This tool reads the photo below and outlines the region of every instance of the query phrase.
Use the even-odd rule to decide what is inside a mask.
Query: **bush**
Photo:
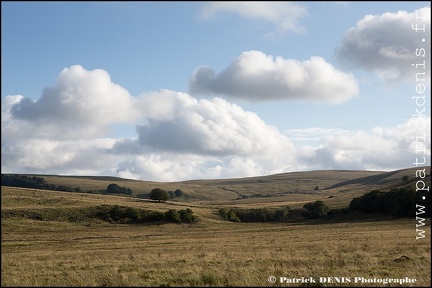
[[[167,221],[177,223],[181,223],[182,221],[180,216],[178,212],[174,209],[171,209],[166,212],[165,212],[164,216]]]
[[[373,212],[378,212],[387,213],[397,217],[415,216],[416,203],[425,202],[421,200],[425,191],[415,191],[414,188],[401,188],[397,189],[393,189],[388,192],[382,192],[378,190],[375,190],[365,194],[363,196],[352,199],[350,206],[350,210],[359,210],[366,213]],[[425,203],[426,213],[425,217],[430,217],[430,201]]]
[[[288,219],[288,215],[290,210],[289,206],[275,210],[271,210],[267,208],[259,208],[255,209],[239,210],[229,209],[223,208],[219,210],[219,214],[223,219],[234,222],[264,222],[281,221],[285,221]]]
[[[374,190],[360,197],[360,211],[367,213],[372,212],[378,212],[379,204],[377,203],[382,203],[383,206],[384,204],[384,193],[378,190]]]
[[[132,223],[136,223],[140,222],[141,218],[140,212],[136,209],[131,207],[124,207],[116,205],[107,211],[107,213],[102,217],[106,220],[110,222],[126,224]]]
[[[241,220],[237,215],[233,209],[230,209],[228,212],[227,218],[229,221],[236,222],[241,222]]]
[[[290,207],[288,205],[287,207],[279,209],[277,209],[274,213],[274,217],[275,221],[285,221],[289,218],[288,217],[290,211]]]
[[[179,211],[180,218],[182,223],[192,223],[197,221],[197,218],[194,214],[193,216],[193,211],[189,208],[185,209],[183,209]]]
[[[349,205],[349,208],[354,211],[356,211],[360,210],[360,197],[356,197],[352,199]]]
[[[108,192],[106,193],[119,194],[125,194],[132,195],[133,192],[132,189],[125,187],[121,187],[120,185],[113,183],[112,183],[108,185],[106,191]]]
[[[169,199],[169,195],[166,191],[159,188],[154,188],[156,189],[151,190],[150,195],[150,199],[155,200],[161,201],[165,201]]]
[[[169,197],[171,199],[175,198],[176,197],[174,192],[172,191],[168,191]]]
[[[303,215],[307,218],[313,219],[320,218],[326,216],[329,210],[329,207],[322,201],[317,200],[319,201],[311,202],[309,202],[302,207],[308,210]]]
[[[176,197],[180,197],[184,195],[184,192],[182,190],[178,189],[177,188],[174,192],[174,193]]]

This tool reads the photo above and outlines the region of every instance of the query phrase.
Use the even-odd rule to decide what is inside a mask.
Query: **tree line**
[[[9,175],[1,174],[1,185],[4,186],[18,187],[27,188],[41,189],[46,190],[51,190],[69,192],[82,192],[81,187],[71,187],[63,185],[59,185],[51,184],[47,183],[44,178],[40,177],[32,176],[32,177],[24,175]]]
[[[72,187],[63,185],[59,185],[51,184],[47,183],[45,179],[41,177],[21,175],[13,175],[1,174],[1,185],[4,186],[40,189],[45,190],[49,190],[69,192],[78,192],[97,193],[104,192],[103,190],[97,191],[90,190],[88,191],[84,191],[79,187]],[[178,189],[174,191],[166,191],[160,188],[156,188],[151,190],[150,195],[150,199],[159,201],[166,201],[173,198],[185,196],[185,194],[182,190]],[[105,191],[109,194],[120,194],[133,195],[133,189],[123,186],[121,186],[115,183],[110,183],[107,187]]]
[[[155,188],[151,190],[150,195],[150,199],[160,201],[158,202],[164,201],[168,201],[166,200],[172,199],[176,197],[181,197],[185,195],[183,191],[179,189],[177,189],[174,191],[166,191],[162,189],[158,188]]]
[[[190,208],[184,209],[179,210],[171,209],[165,212],[154,211],[129,207],[115,205],[109,208],[105,207],[96,214],[102,219],[109,222],[119,224],[151,223],[158,222],[185,223],[194,223],[198,221],[198,217],[194,215],[192,210]]]
[[[231,209],[225,208],[219,209],[219,216],[226,220],[234,222],[283,222],[293,220],[299,217],[306,219],[317,219],[325,217],[331,217],[339,213],[349,213],[354,211],[358,211],[364,213],[382,213],[382,215],[389,215],[396,218],[403,217],[415,217],[417,208],[415,204],[422,203],[425,212],[421,217],[431,217],[431,202],[423,200],[425,196],[425,190],[415,191],[415,188],[406,188],[393,189],[388,192],[383,192],[379,190],[374,190],[363,195],[352,199],[348,207],[341,209],[331,209],[327,204],[320,200],[304,204],[302,209],[292,209],[288,206],[277,209],[262,208],[246,209]]]
[[[359,211],[366,213],[376,212],[389,214],[395,217],[410,217],[416,215],[416,204],[421,203],[425,208],[426,214],[422,216],[431,217],[431,201],[422,201],[426,190],[422,190],[416,191],[412,188],[400,188],[398,189],[393,189],[388,192],[382,192],[379,190],[374,190],[359,197],[353,198],[349,205],[350,210]]]

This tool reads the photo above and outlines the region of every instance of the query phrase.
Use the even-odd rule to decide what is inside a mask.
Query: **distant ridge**
[[[385,192],[391,189],[410,186],[415,187],[416,171],[425,168],[427,176],[423,181],[430,186],[430,166],[422,167],[408,168],[391,171],[336,170],[322,170],[289,172],[270,175],[238,178],[189,180],[173,182],[162,182],[128,179],[111,176],[81,176],[59,175],[29,174],[6,173],[1,175],[16,175],[35,176],[44,178],[47,183],[57,185],[63,185],[71,187],[79,187],[82,192],[93,191],[103,193],[112,182],[133,189],[133,196],[139,197],[146,197],[153,188],[160,188],[170,192],[180,189],[188,195],[190,201],[229,201],[241,198],[309,194],[326,197],[349,193],[361,194],[377,189]],[[408,176],[408,180],[402,181],[404,176]]]

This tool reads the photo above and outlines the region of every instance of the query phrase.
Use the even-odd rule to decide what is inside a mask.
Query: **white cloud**
[[[328,136],[329,135],[346,135],[350,134],[350,131],[348,130],[333,128],[326,128],[328,129],[315,127],[314,128],[296,129],[291,129],[287,130],[285,134],[290,140],[298,142],[303,142],[305,141],[310,142],[314,142],[319,141],[324,137]]]
[[[430,137],[430,117],[423,118],[425,126],[421,131],[416,126],[417,119],[409,119],[404,123],[395,127],[391,128],[376,127],[370,131],[361,131],[344,133],[337,135],[328,135],[321,138],[320,145],[315,148],[307,147],[298,149],[304,162],[319,169],[355,169],[378,170],[388,170],[412,167],[416,157],[424,156],[429,159],[426,165],[430,165],[431,146]],[[424,132],[424,142],[421,138],[415,139],[418,137],[423,137]],[[424,148],[425,152],[418,151]]]
[[[201,15],[204,19],[208,19],[219,13],[234,13],[239,15],[242,17],[255,20],[259,20],[271,23],[276,26],[277,30],[281,33],[290,32],[301,33],[306,30],[298,23],[300,19],[307,15],[307,10],[304,6],[290,2],[257,1],[231,2],[227,1],[223,2],[217,1],[215,2],[210,2],[203,6],[201,11]]]
[[[248,155],[269,153],[274,154],[288,151],[292,149],[292,143],[274,127],[268,125],[254,113],[246,111],[239,106],[219,98],[198,100],[184,93],[163,90],[158,93],[155,92],[141,98],[144,113],[147,118],[147,123],[137,126],[138,140],[133,142],[123,141],[118,143],[114,150],[119,151],[134,149],[152,149],[156,151],[166,151],[190,154],[215,155]]]
[[[291,142],[274,127],[267,125],[254,113],[246,111],[239,106],[219,98],[198,100],[185,93],[166,90],[141,94],[139,97],[132,97],[127,90],[111,82],[109,74],[102,70],[87,71],[80,66],[73,66],[63,70],[55,87],[45,89],[39,100],[35,101],[20,95],[6,97],[2,106],[2,171],[9,173],[34,173],[88,175],[113,175],[155,180],[175,180],[235,175],[244,176],[257,175],[281,166],[287,167],[292,164],[295,155]],[[137,130],[137,138],[115,139],[109,137],[109,128],[122,122],[132,125],[135,123]],[[280,162],[266,160],[276,158]]]
[[[259,51],[244,52],[223,71],[217,74],[209,67],[198,67],[190,79],[189,91],[192,95],[199,94],[220,94],[235,98],[241,98],[256,101],[261,101],[279,99],[291,99],[321,101],[336,104],[347,100],[358,94],[358,85],[356,80],[352,75],[340,71],[320,57],[316,56],[302,62],[292,59],[286,59],[265,54]]]
[[[64,140],[38,139],[30,138],[5,145],[2,142],[2,173],[32,173],[85,175],[108,175],[112,174],[113,162],[117,156],[110,155],[106,150],[111,148],[115,141],[114,139],[105,138],[89,139],[84,140],[76,139]]]
[[[285,137],[274,127],[266,124],[259,116],[221,98],[205,99],[198,100],[187,94],[168,90],[146,93],[134,98],[124,89],[109,81],[109,75],[98,70],[88,72],[76,66],[78,76],[66,69],[61,74],[63,80],[50,90],[57,93],[43,93],[41,99],[28,105],[21,102],[28,98],[18,95],[5,97],[2,107],[2,173],[26,173],[84,175],[109,175],[155,181],[176,181],[190,179],[243,177],[303,170],[326,169],[367,169],[382,170],[409,167],[418,155],[413,137],[421,136],[415,125],[420,118],[414,118],[394,128],[378,127],[370,131],[353,132],[337,129],[289,129]],[[116,125],[120,121],[137,127],[136,138],[111,138],[107,132],[111,125]],[[430,159],[430,116],[425,119],[426,156]],[[76,119],[70,115],[88,111]],[[301,140],[313,140],[313,145],[307,145]],[[104,119],[95,119],[92,111]],[[63,112],[50,111],[48,106]],[[29,115],[19,114],[25,110]],[[49,98],[54,103],[47,103]],[[104,89],[97,85],[105,85]]]
[[[344,35],[340,46],[337,50],[337,57],[340,63],[353,67],[357,66],[376,73],[381,78],[386,81],[395,81],[403,79],[415,80],[415,73],[422,72],[420,69],[422,66],[413,67],[412,64],[426,63],[430,63],[430,7],[425,7],[412,12],[402,11],[395,13],[388,12],[380,15],[368,15],[358,21],[356,26],[347,30]],[[424,28],[426,32],[417,31],[413,30],[413,25],[419,28]],[[426,69],[429,78],[430,76],[430,69]],[[422,48],[429,52],[422,53]],[[423,37],[426,41],[422,42]]]
[[[138,114],[135,108],[135,100],[126,89],[112,82],[108,73],[100,68],[89,72],[78,64],[62,70],[55,86],[44,89],[39,100],[35,101],[32,99],[20,96],[6,96],[6,106],[3,111],[12,115],[7,126],[22,125],[22,134],[37,133],[42,139],[50,135],[55,138],[70,137],[77,135],[100,135],[104,130],[106,126],[113,123],[124,122],[130,123],[138,119]],[[1,119],[6,121],[9,119]]]

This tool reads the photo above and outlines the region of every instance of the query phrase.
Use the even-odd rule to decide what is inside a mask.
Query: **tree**
[[[168,193],[166,191],[159,188],[154,188],[156,189],[151,190],[150,195],[150,199],[154,200],[158,200],[159,202],[168,200],[170,197]]]
[[[168,191],[168,192],[170,199],[176,198],[175,197],[175,193],[172,191]]]
[[[197,219],[195,215],[193,215],[193,211],[189,208],[185,209],[183,209],[179,211],[179,213],[182,223],[191,223],[196,222]]]
[[[174,193],[176,197],[180,197],[184,195],[183,191],[179,189],[178,189],[174,191]]]
[[[352,210],[360,210],[360,197],[356,197],[352,199],[349,205],[349,208]]]
[[[112,183],[108,185],[106,190],[107,190],[108,193],[121,193],[121,188],[118,184]]]
[[[278,209],[274,212],[274,219],[277,221],[284,221],[288,219],[289,211],[290,211],[290,207],[288,205],[287,207]]]
[[[310,202],[304,205],[303,208],[307,209],[307,213],[306,211],[305,215],[308,218],[316,219],[314,218],[320,218],[326,216],[329,210],[329,207],[322,201],[318,201],[320,200],[314,202]]]
[[[107,193],[120,194],[126,194],[131,195],[133,194],[133,190],[129,188],[125,187],[122,187],[117,184],[113,183],[112,183],[108,185],[106,191],[107,189]]]
[[[409,180],[409,176],[406,175],[402,177],[402,181],[405,182],[407,182]]]
[[[178,212],[174,209],[171,209],[164,213],[164,215],[166,220],[167,220],[171,222],[177,223],[181,223],[182,221]]]
[[[316,191],[320,190],[319,186],[315,186],[314,191]]]
[[[382,212],[383,209],[385,204],[384,199],[385,193],[378,190],[374,190],[368,193],[367,193],[360,197],[360,211],[367,213],[372,212]]]

